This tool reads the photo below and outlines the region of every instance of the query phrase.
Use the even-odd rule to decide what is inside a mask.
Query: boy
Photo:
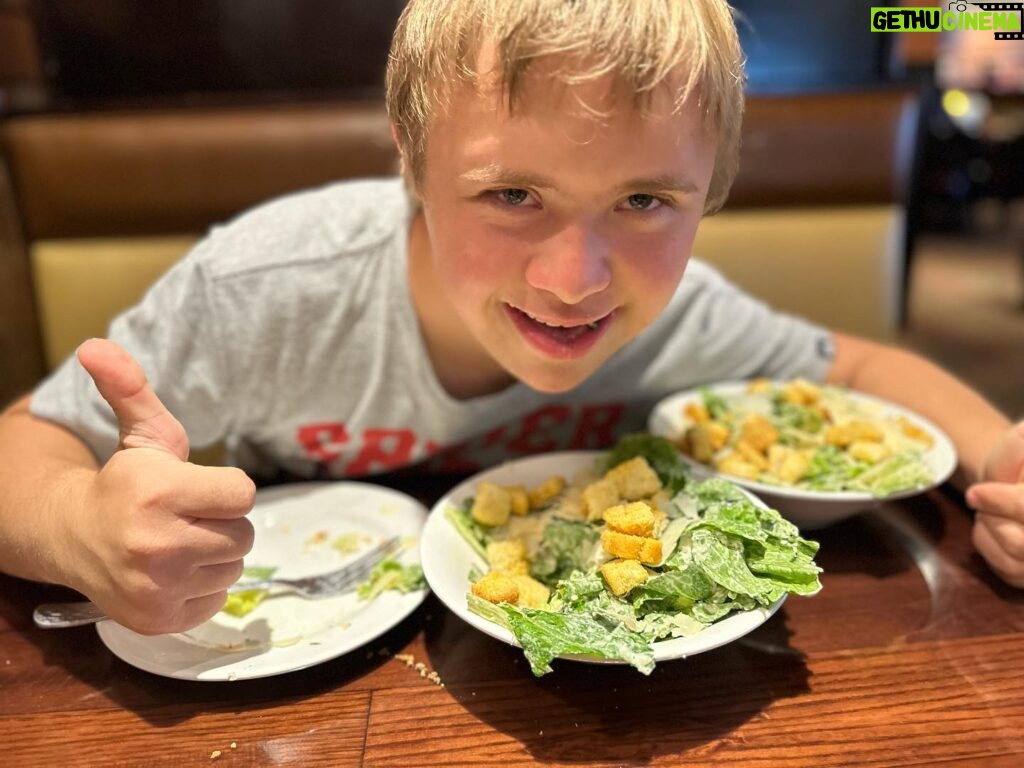
[[[919,358],[774,314],[696,261],[682,281],[699,218],[721,206],[734,174],[742,103],[742,58],[729,8],[717,0],[619,0],[588,4],[563,0],[412,0],[396,31],[388,74],[388,104],[414,204],[397,180],[346,183],[273,202],[214,232],[109,330],[112,341],[91,340],[32,395],[11,407],[0,422],[0,561],[10,574],[72,585],[120,622],[145,634],[184,630],[216,614],[251,545],[252,476],[280,469],[304,477],[353,476],[426,460],[462,469],[512,453],[607,444],[614,432],[636,429],[658,397],[704,382],[759,376],[824,378],[906,404],[945,427],[959,448],[965,478],[986,480],[969,489],[968,502],[979,510],[973,540],[995,571],[1012,584],[1024,585],[1024,433],[963,385]],[[187,464],[188,448],[222,439],[241,469]]]

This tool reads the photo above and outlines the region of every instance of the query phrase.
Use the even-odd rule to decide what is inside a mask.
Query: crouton
[[[706,407],[702,404],[697,402],[692,401],[687,403],[684,409],[684,415],[694,422],[699,423],[705,422],[710,419],[710,415]]]
[[[846,449],[848,454],[856,459],[870,463],[877,463],[888,456],[888,450],[883,443],[861,440],[857,440],[850,444]]]
[[[805,475],[810,463],[810,457],[806,452],[797,450],[777,444],[770,447],[768,457],[770,473],[785,483],[795,484]]]
[[[471,586],[472,593],[483,599],[493,603],[499,603],[506,602],[516,604],[519,598],[519,588],[512,577],[492,571],[488,573]]]
[[[760,453],[766,453],[770,446],[779,442],[779,434],[776,428],[763,416],[758,413],[750,416],[745,420],[741,429],[740,441],[745,441]]]
[[[620,559],[604,563],[600,568],[601,573],[610,590],[617,596],[622,597],[647,580],[648,573],[641,563],[635,560],[624,560]]]
[[[684,452],[703,463],[710,463],[715,452],[721,449],[728,441],[730,434],[729,428],[717,421],[708,421],[689,428],[685,434],[683,448]]]
[[[706,431],[700,429],[700,425],[695,425],[688,428],[676,444],[679,449],[685,454],[702,463],[709,463],[713,457]]]
[[[604,548],[608,553],[624,559],[637,560],[641,562],[654,565],[661,561],[662,547],[660,540],[623,533],[606,528],[601,534],[601,541]]]
[[[733,475],[751,480],[756,480],[760,475],[760,470],[754,465],[747,461],[738,453],[734,451],[728,454],[716,463],[716,468],[723,473]]]
[[[652,537],[655,521],[655,515],[649,504],[642,502],[632,502],[611,507],[603,511],[603,519],[612,530],[637,536]]]
[[[785,401],[799,405],[812,405],[820,400],[821,394],[821,388],[805,379],[799,378],[788,383],[783,387],[782,396]]]
[[[882,442],[883,438],[882,432],[875,425],[862,421],[851,421],[845,424],[830,427],[825,430],[824,438],[826,443],[844,448],[856,441]]]
[[[510,539],[505,541],[493,542],[488,543],[486,549],[486,556],[492,571],[509,575],[524,574],[528,573],[529,567],[527,560],[525,544],[519,539]]]
[[[547,479],[528,492],[528,497],[531,509],[535,510],[541,508],[564,491],[566,486],[566,482],[564,478],[560,476],[552,476]]]
[[[520,516],[526,515],[530,510],[530,506],[529,497],[524,486],[520,485],[505,486],[505,490],[509,493],[511,502],[511,513]]]
[[[753,465],[760,471],[764,471],[768,469],[769,463],[764,453],[757,449],[745,440],[740,440],[735,447],[736,453],[743,458],[743,460]]]
[[[607,479],[601,479],[586,486],[581,495],[581,505],[586,518],[591,521],[600,520],[605,509],[619,504],[621,500],[615,483]]]
[[[504,525],[508,520],[511,509],[511,498],[508,492],[501,487],[488,481],[483,481],[478,485],[471,511],[472,518],[481,524],[492,527]]]
[[[662,488],[661,481],[643,456],[638,456],[616,466],[606,473],[605,478],[611,481],[615,484],[622,499],[629,501],[635,501],[652,495]]]
[[[526,574],[520,574],[511,577],[519,592],[516,604],[523,607],[538,608],[545,605],[549,599],[550,591],[548,587]]]
[[[913,423],[905,417],[899,417],[898,423],[904,435],[912,439],[922,442],[928,446],[932,446],[934,441],[931,435],[923,429]]]
[[[725,446],[729,441],[731,434],[729,427],[718,421],[710,421],[705,426],[708,431],[708,437],[712,450],[716,452]]]
[[[757,378],[748,382],[746,389],[747,392],[752,394],[765,393],[770,391],[773,386],[772,380],[767,378]]]

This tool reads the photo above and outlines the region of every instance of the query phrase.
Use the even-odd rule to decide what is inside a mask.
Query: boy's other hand
[[[981,481],[967,489],[966,502],[977,511],[972,535],[975,546],[996,573],[1006,582],[1017,587],[1024,587],[1024,421],[1009,430],[996,445],[986,462]]]
[[[79,508],[73,510],[70,547],[77,576],[74,585],[116,621],[145,635],[181,631],[196,626],[216,614],[224,605],[227,587],[241,576],[243,557],[252,547],[254,530],[246,516],[252,507],[256,490],[252,480],[237,468],[198,466],[187,462],[189,446],[185,430],[154,393],[138,363],[120,347],[108,340],[90,339],[79,348],[77,357],[117,416],[120,432],[120,448],[94,477]]]

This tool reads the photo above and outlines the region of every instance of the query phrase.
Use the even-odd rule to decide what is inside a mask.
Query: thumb
[[[1020,422],[1010,429],[999,442],[987,461],[984,473],[985,479],[1013,483],[1024,482],[1024,422]]]
[[[166,408],[151,388],[141,367],[128,353],[115,343],[105,339],[94,338],[86,341],[77,349],[77,359],[93,380],[99,392],[112,409],[119,423],[121,448],[154,448],[171,454],[183,461],[187,461],[189,449],[187,435],[181,424]]]

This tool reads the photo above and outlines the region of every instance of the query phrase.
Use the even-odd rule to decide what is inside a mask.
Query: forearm
[[[992,448],[1012,424],[1009,419],[978,393],[950,374],[924,358],[909,352],[838,334],[836,361],[828,376],[829,381],[872,394],[905,406],[934,422],[948,434],[956,447],[960,461],[960,470],[955,480],[961,487],[980,478],[985,461]]]
[[[68,561],[68,521],[80,505],[87,485],[95,475],[98,465],[88,448],[70,433],[55,425],[33,417],[28,410],[28,398],[23,398],[0,414],[0,567],[6,573],[28,579],[72,585],[71,565]]]

